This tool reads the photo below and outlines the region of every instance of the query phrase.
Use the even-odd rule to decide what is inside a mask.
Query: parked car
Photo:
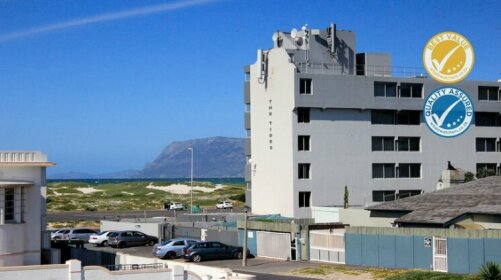
[[[90,244],[94,244],[97,246],[108,246],[109,244],[108,237],[114,232],[112,231],[104,231],[94,234],[92,234],[89,238],[89,242]]]
[[[52,234],[51,235],[52,240],[60,240],[79,241],[88,242],[89,240],[90,235],[98,233],[95,230],[87,228],[68,228],[70,229],[65,229],[59,230]]]
[[[243,247],[230,246],[219,242],[212,242],[198,242],[188,246],[183,249],[184,255],[184,259],[195,262],[199,262],[203,260],[216,259],[239,258],[243,257]],[[247,251],[247,255],[251,255],[248,249]]]
[[[154,246],[152,253],[155,256],[159,258],[174,258],[178,257],[183,256],[183,248],[197,242],[200,242],[200,240],[189,239],[185,238],[176,238],[174,239],[168,240]]]
[[[176,202],[172,202],[168,203],[165,203],[164,208],[168,210],[184,210],[184,207],[182,203]]]
[[[216,208],[219,209],[232,209],[233,207],[233,206],[232,202],[228,201],[221,201],[216,204]]]
[[[154,237],[155,236],[150,236],[138,231],[118,231],[110,234],[108,241],[110,246],[113,247],[124,248],[130,246],[143,246],[145,245],[152,246],[158,243],[158,238]]]
[[[51,240],[59,240],[63,239],[64,235],[68,233],[69,233],[70,229],[68,228],[61,228],[63,229],[59,229],[51,233]]]

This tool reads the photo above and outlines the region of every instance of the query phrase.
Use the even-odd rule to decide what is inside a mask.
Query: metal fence
[[[123,271],[132,270],[153,269],[163,269],[167,268],[167,264],[161,263],[153,263],[149,264],[127,264],[107,265],[103,265],[103,268],[104,267],[111,271]]]

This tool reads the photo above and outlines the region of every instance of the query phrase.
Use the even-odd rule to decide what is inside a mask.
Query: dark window
[[[377,97],[396,97],[396,91],[397,85],[396,83],[376,82],[374,84],[374,96]]]
[[[422,96],[422,91],[423,85],[421,84],[416,84],[402,83],[400,86],[400,97],[405,98],[421,98]]]
[[[411,164],[405,163],[400,163],[398,169],[398,177],[401,178],[420,178],[421,176],[421,165],[417,163],[418,164],[412,163]]]
[[[477,173],[483,169],[490,170],[496,172],[496,163],[479,163],[476,165],[477,171]]]
[[[310,177],[310,164],[308,163],[299,163],[298,166],[298,178],[301,179],[309,179]]]
[[[297,111],[298,119],[298,123],[309,123],[310,121],[310,108],[298,108]]]
[[[398,145],[398,151],[420,151],[420,138],[418,137],[399,137],[397,141]]]
[[[4,192],[5,197],[4,204],[4,213],[5,221],[10,221],[14,220],[15,204],[14,200],[15,194],[14,188],[5,188],[5,194]]]
[[[299,192],[299,207],[302,208],[310,207],[311,193],[312,192]]]
[[[392,190],[387,190],[389,191],[373,191],[372,194],[372,198],[373,202],[380,202],[391,201],[395,200],[395,195],[396,191]]]
[[[492,101],[499,101],[500,99],[499,92],[499,88],[497,87],[491,87],[479,86],[478,89],[478,98],[479,100]]]
[[[400,111],[396,114],[397,118],[397,124],[402,125],[419,125],[420,123],[420,111]]]
[[[298,138],[298,150],[301,151],[309,151],[310,149],[310,136],[304,135],[299,135]]]
[[[419,195],[422,193],[422,190],[399,190],[398,194],[397,195],[397,199],[405,198],[408,197],[412,196]]]
[[[391,110],[372,110],[371,113],[371,123],[374,124],[388,124],[392,125],[395,124],[395,111]]]
[[[300,84],[300,94],[312,94],[312,79],[301,79],[299,80]]]
[[[394,145],[394,137],[372,137],[372,151],[393,151],[395,150]]]
[[[479,112],[475,113],[475,125],[478,126],[485,126],[492,127],[501,126],[501,115],[498,113],[492,113]]]
[[[177,241],[173,243],[172,246],[184,246],[185,244],[185,242],[183,241]]]
[[[476,138],[476,151],[479,152],[495,152],[496,150],[496,138]]]
[[[393,163],[378,163],[372,165],[372,178],[395,178],[395,164]]]

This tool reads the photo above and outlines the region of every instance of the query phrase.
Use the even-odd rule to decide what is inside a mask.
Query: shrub
[[[501,280],[501,273],[500,268],[498,264],[493,262],[486,262],[480,269],[480,278],[483,280]]]

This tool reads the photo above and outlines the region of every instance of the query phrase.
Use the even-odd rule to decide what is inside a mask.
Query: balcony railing
[[[9,163],[35,162],[47,162],[47,156],[44,154],[40,152],[32,151],[0,151],[0,162]]]
[[[427,78],[426,71],[421,67],[402,67],[398,66],[376,65],[355,65],[354,69],[351,65],[339,65],[323,63],[296,63],[297,70],[301,73],[322,74],[352,75],[358,74],[364,76],[394,77],[419,78]],[[355,73],[349,73],[351,69]]]

